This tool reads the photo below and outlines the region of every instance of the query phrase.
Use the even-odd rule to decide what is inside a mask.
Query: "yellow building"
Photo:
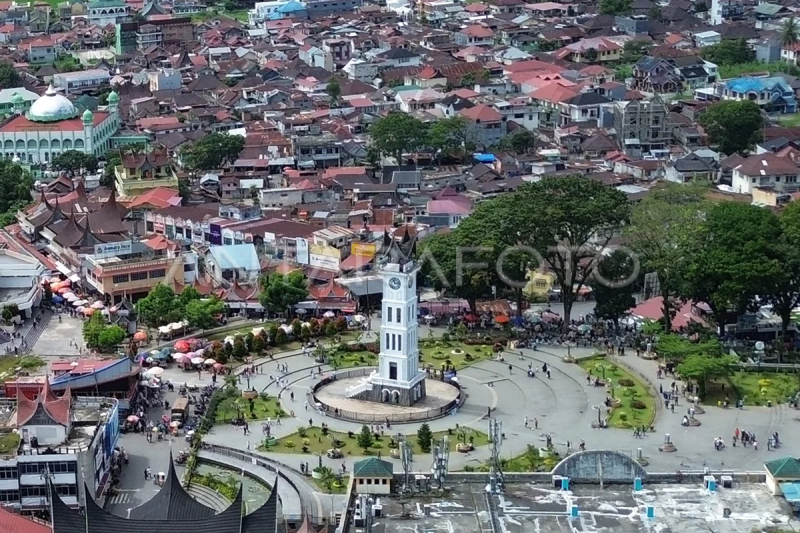
[[[555,274],[549,272],[529,271],[527,277],[528,281],[523,290],[527,297],[533,301],[548,301],[549,293],[555,283],[556,279]]]
[[[137,196],[159,187],[178,189],[178,179],[166,150],[162,148],[147,152],[122,154],[121,165],[115,168],[115,184],[118,195],[126,197]]]

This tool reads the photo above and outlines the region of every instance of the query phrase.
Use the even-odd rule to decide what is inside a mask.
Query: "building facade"
[[[69,150],[77,150],[98,156],[104,155],[111,146],[110,139],[119,130],[118,97],[113,91],[108,98],[108,110],[93,113],[87,109],[79,118],[77,110],[71,101],[59,93],[51,85],[44,95],[33,103],[27,113],[23,114],[25,103],[23,97],[18,94],[15,98],[15,116],[0,123],[0,144],[3,156],[10,159],[16,158],[29,164],[48,164],[56,155]]]

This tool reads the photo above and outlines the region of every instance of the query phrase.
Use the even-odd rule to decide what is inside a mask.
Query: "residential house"
[[[720,43],[722,39],[721,34],[715,31],[702,31],[694,34],[694,40],[697,47],[701,48],[714,45]]]
[[[348,77],[350,79],[367,83],[372,83],[378,76],[379,65],[357,58],[351,58],[342,69]]]
[[[693,181],[713,181],[715,178],[716,170],[710,162],[693,153],[669,163],[665,167],[665,179],[678,183],[687,183]]]
[[[752,155],[746,158],[737,166],[733,169],[732,178],[732,187],[735,192],[743,194],[752,194],[753,189],[760,188],[769,188],[778,192],[794,193],[798,191],[798,175],[800,171],[795,163],[791,159],[779,156],[771,152],[767,152],[762,154]]]
[[[649,56],[643,56],[634,64],[633,71],[633,79],[632,88],[652,92],[673,93],[678,92],[683,85],[683,82],[679,74],[675,72],[675,67],[666,59]]]
[[[420,110],[432,109],[445,98],[445,94],[433,89],[416,89],[412,90],[397,91],[395,98],[398,103],[401,111],[408,112]]]
[[[558,104],[560,112],[560,122],[561,126],[578,122],[597,121],[601,115],[600,109],[604,106],[608,106],[612,101],[608,98],[593,91],[586,89],[579,94]]]
[[[374,56],[374,60],[384,68],[396,68],[418,66],[420,65],[422,59],[420,55],[404,48],[391,48],[382,52],[381,52]]]
[[[485,147],[496,145],[506,134],[506,122],[504,117],[496,110],[485,104],[479,104],[474,107],[462,110],[459,114],[470,120],[471,128],[471,133],[474,137],[475,142],[480,146]]]
[[[473,24],[455,33],[455,41],[458,46],[492,46],[494,43],[494,32],[490,29],[484,26],[477,24]]]
[[[786,113],[794,113],[798,110],[794,91],[785,78],[780,76],[762,77],[754,77],[744,76],[716,84],[714,89],[717,96],[724,100],[746,100],[755,102],[763,109],[773,112]]]
[[[616,43],[603,37],[590,38],[583,39],[575,43],[569,44],[553,53],[557,58],[578,63],[607,62],[611,62],[620,60],[622,56],[623,47]]]
[[[672,139],[672,128],[669,121],[669,111],[665,103],[657,95],[649,100],[639,100],[615,102],[611,109],[614,117],[613,122],[621,147],[627,152],[650,152],[667,148]]]
[[[50,38],[44,37],[33,40],[28,46],[28,57],[30,62],[38,64],[45,63],[53,63],[57,58],[57,46]]]

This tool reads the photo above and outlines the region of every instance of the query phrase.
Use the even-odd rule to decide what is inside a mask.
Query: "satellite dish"
[[[765,347],[765,344],[761,341],[759,341],[755,343],[755,349],[758,351],[763,351]]]

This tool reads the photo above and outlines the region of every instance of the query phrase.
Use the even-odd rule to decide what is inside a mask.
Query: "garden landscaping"
[[[263,393],[257,395],[251,400],[243,397],[241,389],[227,389],[222,392],[223,396],[218,405],[214,414],[214,423],[227,423],[241,416],[249,420],[265,420],[268,418],[286,417],[287,415],[282,409],[279,402],[276,397]]]
[[[790,398],[800,390],[800,374],[794,373],[760,372],[737,371],[726,377],[720,377],[709,381],[704,405],[717,405],[727,399],[730,403],[742,398],[746,405],[764,406],[769,403],[776,405],[788,402]]]
[[[395,436],[387,435],[373,434],[372,445],[365,451],[359,444],[359,433],[344,433],[316,427],[302,428],[299,431],[279,439],[264,439],[258,447],[258,451],[281,453],[319,455],[325,455],[329,450],[338,449],[344,455],[360,456],[365,455],[375,455],[379,452],[383,455],[390,455],[391,450],[398,448]],[[455,453],[459,443],[471,443],[473,447],[484,446],[489,443],[487,434],[471,428],[454,428],[448,431],[432,432],[432,438],[434,442],[440,440],[443,436],[448,435],[450,451]],[[422,450],[415,435],[406,436],[407,442],[411,443],[413,452],[416,455],[430,452]]]
[[[608,417],[608,426],[624,429],[652,425],[655,415],[655,402],[647,386],[630,372],[600,356],[596,356],[579,361],[579,366],[589,373],[593,378],[597,376],[605,385],[608,396],[612,398],[612,410]]]

